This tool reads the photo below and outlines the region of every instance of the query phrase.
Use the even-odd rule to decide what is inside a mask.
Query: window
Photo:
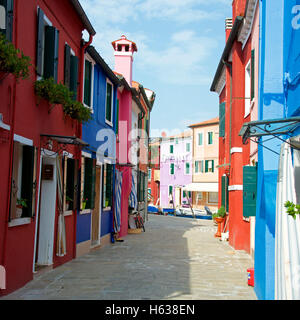
[[[70,91],[74,93],[73,99],[75,100],[77,99],[78,83],[78,57],[75,56],[71,48],[68,44],[65,44],[65,55],[64,76],[64,83],[70,90]]]
[[[11,42],[12,41],[13,21],[13,0],[0,0],[0,33],[1,33],[5,36],[7,40]]]
[[[200,147],[203,143],[203,133],[198,133],[198,144]]]
[[[151,180],[151,169],[148,169],[148,180]]]
[[[213,132],[208,132],[208,145],[214,144],[213,143]]]
[[[255,216],[256,214],[256,208],[257,180],[257,167],[255,166],[244,166],[243,169],[243,215],[244,217]]]
[[[199,171],[199,162],[201,161],[195,161],[195,173],[198,173]]]
[[[71,158],[67,158],[65,155],[63,162],[63,168],[64,190],[64,211],[68,211],[75,210],[77,206],[76,207],[77,201],[77,192],[76,194],[77,186],[77,174],[78,162]]]
[[[186,152],[190,152],[190,143],[186,143]]]
[[[255,52],[254,48],[251,52],[251,102],[254,99],[255,95]]]
[[[112,185],[113,177],[113,165],[111,164],[105,163],[103,166],[103,174],[102,199],[102,207],[108,209],[110,209],[112,207],[113,195],[113,183]]]
[[[174,152],[174,145],[170,145],[170,154],[173,154]]]
[[[58,72],[58,58],[59,36],[59,30],[52,26],[51,23],[44,14],[41,8],[38,8],[38,13],[37,46],[37,66],[36,70],[38,75],[45,78],[53,78],[55,82],[57,82]]]
[[[219,105],[219,136],[220,137],[225,137],[225,102],[224,102]]]
[[[106,88],[106,112],[105,116],[106,122],[112,126],[113,118],[113,87],[112,83],[110,83],[107,79]]]
[[[95,187],[96,165],[96,160],[91,158],[83,157],[82,156],[81,169],[81,189],[80,208],[81,210],[94,209],[95,205]]]
[[[218,201],[218,193],[216,192],[209,192],[208,195],[208,202],[211,203],[216,203],[217,205]]]
[[[197,192],[196,195],[196,201],[198,202],[202,200],[203,200],[203,193],[201,192]]]
[[[168,190],[168,195],[172,195],[173,193],[173,186],[171,185],[169,185]]]
[[[11,191],[10,220],[29,217],[33,217],[35,212],[36,179],[36,167],[37,155],[36,148],[32,146],[25,145],[15,141],[14,144],[12,182]]]
[[[208,172],[214,172],[214,160],[205,160],[205,170],[206,174]]]
[[[90,61],[86,59],[85,58],[84,71],[84,92],[83,101],[86,107],[92,108],[92,94],[93,70],[93,63]]]
[[[138,186],[137,184],[138,192],[138,202],[144,202],[145,200],[145,193],[146,187],[145,189],[146,181],[146,174],[144,172],[140,171],[138,173]]]
[[[185,165],[185,174],[190,174],[190,163],[186,162]]]
[[[248,116],[250,112],[250,108],[251,102],[250,103],[251,91],[251,61],[249,61],[245,69],[245,104],[244,117],[246,117]]]
[[[176,164],[172,163],[170,165],[170,175],[174,175],[175,171],[175,165]]]

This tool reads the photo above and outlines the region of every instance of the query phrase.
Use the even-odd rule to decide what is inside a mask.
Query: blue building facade
[[[299,116],[300,110],[300,0],[294,0],[284,1],[260,0],[260,50],[259,83],[259,108],[258,115],[260,120],[270,123],[275,119],[286,119],[292,117]],[[273,300],[275,296],[275,250],[276,228],[276,195],[280,149],[283,141],[270,135],[259,137],[257,187],[257,203],[255,233],[255,266],[255,289],[258,299]],[[299,126],[297,130],[279,136],[284,140],[291,136],[298,135],[300,131]]]
[[[92,110],[92,118],[89,122],[82,124],[82,139],[90,145],[82,150],[82,158],[80,174],[81,176],[81,192],[80,209],[77,214],[77,232],[76,237],[77,255],[83,254],[89,251],[91,247],[99,245],[105,237],[106,241],[110,241],[113,230],[113,201],[115,174],[115,163],[116,145],[115,135],[118,124],[118,114],[117,93],[119,80],[97,52],[94,47],[90,46],[87,50],[85,57],[83,99],[84,104]]]

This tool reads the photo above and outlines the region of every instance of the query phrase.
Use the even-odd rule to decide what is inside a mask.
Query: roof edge
[[[76,11],[80,17],[85,27],[89,33],[93,36],[97,33],[96,32],[88,18],[86,14],[78,0],[70,0],[70,1],[73,5]]]

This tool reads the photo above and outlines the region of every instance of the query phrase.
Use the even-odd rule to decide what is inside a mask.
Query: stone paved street
[[[253,289],[247,285],[247,268],[252,267],[253,263],[251,257],[244,252],[234,251],[227,243],[213,237],[217,227],[210,220],[197,220],[177,217],[149,215],[149,219],[146,223],[146,232],[139,234],[129,234],[124,240],[93,251],[46,273],[39,275],[24,287],[1,299],[22,299],[26,300],[51,299],[66,299],[114,300],[135,299],[154,300],[158,299],[211,300],[227,299],[252,300],[257,299]]]

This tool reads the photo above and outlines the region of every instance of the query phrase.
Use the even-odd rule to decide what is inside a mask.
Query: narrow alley
[[[129,234],[125,237],[123,242],[116,242],[90,252],[61,266],[42,274],[37,274],[34,279],[22,288],[0,299],[37,300],[43,299],[68,300],[125,300],[151,300],[155,299],[178,300],[256,300],[256,296],[252,287],[247,285],[247,268],[252,267],[253,263],[250,256],[242,251],[233,250],[228,244],[214,237],[216,227],[212,220],[193,219],[149,214],[149,218],[146,224],[146,231],[139,234]]]

